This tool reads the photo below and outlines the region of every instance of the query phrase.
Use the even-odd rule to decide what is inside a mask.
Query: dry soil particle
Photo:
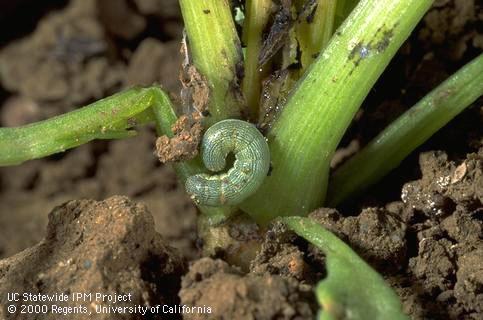
[[[313,293],[310,286],[302,284],[292,278],[286,278],[274,275],[258,275],[248,274],[244,275],[237,269],[231,267],[223,261],[204,258],[195,262],[190,268],[189,272],[183,277],[182,286],[180,293],[181,303],[189,306],[210,307],[212,314],[185,314],[184,319],[313,319],[314,315]]]
[[[156,140],[156,154],[162,163],[186,161],[194,158],[198,153],[198,149],[200,142],[203,128],[200,115],[196,112],[189,115],[183,115],[179,117],[177,121],[173,124],[172,129],[174,136],[170,137],[163,135]]]
[[[406,242],[405,237],[406,231],[406,227],[401,220],[390,212],[381,208],[367,208],[362,211],[359,216],[353,217],[343,217],[334,209],[320,208],[309,216],[350,244],[353,249],[378,270],[389,272],[395,272],[403,266],[407,258],[406,253]]]
[[[287,229],[285,225],[279,222],[274,222],[266,233],[265,238],[255,258],[251,261],[250,268],[250,273],[262,275],[266,273],[274,275],[280,275],[286,277],[292,277],[300,281],[304,280],[309,283],[313,284],[315,280],[321,278],[320,273],[323,269],[318,270],[318,275],[305,260],[305,254],[302,249],[293,243],[295,239],[294,234]]]
[[[99,195],[100,185],[91,179],[85,179],[86,175],[95,162],[88,145],[71,151],[59,161],[32,161],[19,166],[4,168],[0,168],[0,225],[3,229],[0,233],[0,258],[8,257],[39,242],[43,238],[48,219],[47,215],[53,207],[74,198],[95,198]]]
[[[132,302],[116,304],[126,306],[141,305],[172,304],[177,303],[176,295],[180,285],[180,277],[184,270],[184,263],[175,250],[167,246],[159,234],[155,232],[153,219],[145,206],[131,202],[128,198],[116,196],[99,202],[89,200],[71,201],[54,209],[49,216],[49,223],[45,239],[35,246],[7,259],[0,261],[0,302],[5,307],[8,292],[39,294],[69,294],[75,292],[116,294],[132,294]],[[138,315],[121,316],[113,314],[100,314],[94,319],[144,319]],[[25,316],[18,313],[8,315],[2,306],[0,313],[2,319],[36,319],[35,315]],[[99,301],[80,303],[94,314],[96,306],[106,306],[110,303]],[[86,319],[85,313],[69,316],[69,319]],[[41,319],[57,319],[58,315],[50,313]],[[80,304],[71,301],[59,304],[66,306]]]

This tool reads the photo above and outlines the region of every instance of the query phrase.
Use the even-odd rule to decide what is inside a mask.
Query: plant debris
[[[260,52],[258,60],[259,66],[262,66],[270,60],[285,44],[288,38],[289,31],[293,23],[290,10],[290,1],[283,1],[279,9],[275,15],[273,23],[271,26],[267,36],[264,41]]]

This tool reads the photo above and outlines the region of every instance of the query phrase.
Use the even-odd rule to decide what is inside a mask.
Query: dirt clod
[[[119,304],[125,306],[138,305],[172,304],[176,303],[176,297],[184,267],[183,261],[175,250],[166,245],[160,235],[155,232],[152,216],[143,205],[132,202],[127,198],[117,196],[99,202],[90,200],[70,201],[56,208],[50,213],[46,236],[39,244],[0,262],[0,280],[1,304],[6,305],[7,292],[25,292],[47,294],[80,292],[114,294],[131,294],[132,298],[131,302]],[[110,305],[106,302],[94,300],[83,305],[87,311],[91,311],[95,314],[96,307]],[[98,315],[98,319],[120,319],[119,315],[106,313]],[[8,319],[36,319],[36,315],[25,316],[18,313],[13,315]],[[74,314],[70,319],[86,319],[86,314]],[[44,319],[58,318],[58,314],[49,314]],[[133,317],[129,314],[129,319],[144,319],[140,315]],[[70,300],[64,306],[79,304]],[[0,314],[5,311],[2,307]],[[3,313],[2,318],[8,317]]]
[[[200,142],[203,128],[201,123],[201,119],[198,113],[194,113],[188,116],[184,115],[180,117],[173,126],[172,130],[175,135],[171,138],[165,135],[158,138],[156,142],[156,153],[159,159],[163,163],[185,161],[194,158],[198,153],[198,149]]]
[[[298,280],[310,279],[312,271],[304,258],[304,252],[293,243],[294,236],[289,232],[283,224],[277,222],[273,224],[267,233],[263,242],[260,250],[255,258],[251,263],[250,268],[250,272],[261,275],[266,273],[288,277],[292,277]]]
[[[419,279],[425,291],[433,294],[437,291],[442,292],[449,289],[451,286],[450,278],[455,276],[454,272],[455,268],[454,260],[455,256],[455,252],[451,249],[452,243],[447,240],[439,241],[433,238],[424,238],[419,242],[418,257],[411,258],[409,266],[415,277]]]
[[[471,310],[472,315],[475,319],[483,313],[483,246],[462,256],[458,260],[458,264],[460,267],[456,274],[457,281],[454,290],[454,295],[458,302],[462,304],[464,309]]]
[[[183,279],[180,294],[182,304],[194,306],[202,306],[211,307],[213,313],[204,315],[200,314],[186,315],[185,319],[309,319],[314,316],[313,305],[313,298],[310,286],[304,285],[292,278],[284,278],[272,275],[254,275],[250,274],[244,275],[238,270],[231,267],[226,263],[220,260],[214,260],[207,258],[203,258],[194,263]]]
[[[310,216],[331,231],[335,232],[338,236],[345,240],[364,258],[378,269],[388,272],[393,272],[401,267],[406,259],[406,242],[405,238],[406,228],[402,221],[396,216],[387,211],[380,208],[368,208],[362,211],[359,216],[353,217],[343,217],[336,210],[322,208],[313,212]]]
[[[455,162],[449,161],[447,155],[441,152],[431,152],[423,153],[420,158],[420,163],[422,174],[422,179],[405,184],[403,188],[401,197],[403,201],[414,209],[419,210],[428,216],[439,216],[452,213],[456,207],[456,203],[464,206],[469,209],[483,205],[483,148],[479,153],[475,153],[468,155],[468,159],[463,162],[464,166],[457,166]]]
[[[408,247],[411,255],[406,271],[409,275],[408,279],[395,281],[403,287],[410,288],[414,295],[402,296],[406,308],[413,311],[412,315],[417,319],[431,317],[457,319],[481,319],[482,291],[483,283],[480,277],[483,245],[483,224],[477,213],[483,209],[481,194],[482,162],[483,148],[477,153],[468,154],[461,162],[450,161],[445,152],[428,152],[420,155],[421,178],[404,185],[401,196],[404,206],[400,209],[408,214],[408,237],[416,248]]]

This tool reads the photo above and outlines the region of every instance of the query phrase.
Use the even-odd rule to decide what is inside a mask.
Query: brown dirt
[[[53,293],[66,291],[115,292],[131,291],[140,305],[163,303],[213,307],[214,313],[201,319],[312,319],[317,309],[312,290],[315,283],[325,275],[324,255],[276,223],[265,235],[265,240],[254,260],[242,271],[222,261],[199,257],[196,230],[196,211],[170,168],[160,164],[154,153],[155,131],[147,128],[134,138],[122,141],[96,142],[47,159],[32,161],[16,167],[0,168],[0,259],[0,300],[5,305],[5,291]],[[310,215],[345,240],[389,281],[401,297],[405,309],[413,319],[483,319],[483,313],[483,203],[483,108],[480,100],[413,153],[401,166],[363,196],[337,209],[321,208]],[[56,1],[57,10],[42,9],[32,0],[20,0],[18,8],[11,2],[0,9],[0,27],[6,20],[23,26],[4,35],[0,51],[0,126],[15,126],[47,118],[85,104],[132,85],[159,83],[178,101],[182,86],[178,77],[183,58],[180,52],[181,26],[177,0],[82,0]],[[344,139],[335,166],[374,136],[385,126],[482,49],[483,39],[477,23],[482,20],[480,3],[472,0],[441,0],[436,2],[373,89]],[[248,238],[231,246],[233,252],[254,239]],[[192,263],[188,271],[181,257]],[[38,26],[32,26],[32,17],[38,17]],[[184,314],[186,319],[197,319],[196,315]],[[234,239],[238,233],[224,230]],[[117,194],[127,196],[134,201],[121,197],[110,197]],[[34,11],[27,15],[25,4]],[[200,101],[207,93],[201,91]]]
[[[483,279],[480,274],[481,270],[483,243],[483,224],[481,220],[481,213],[483,209],[483,147],[479,152],[470,154],[463,161],[467,168],[464,176],[456,163],[447,160],[447,155],[442,152],[434,152],[422,153],[420,157],[421,179],[406,183],[401,190],[401,201],[390,203],[383,207],[364,209],[357,217],[344,217],[332,209],[321,209],[311,214],[312,217],[347,241],[355,250],[378,270],[386,276],[402,295],[405,310],[415,319],[436,318],[467,319],[479,319],[483,313]]]
[[[59,316],[54,305],[64,308],[83,306],[76,312],[63,311],[68,314],[70,319],[85,319],[91,313],[98,319],[145,319],[140,314],[119,316],[115,314],[95,312],[104,306],[127,307],[135,305],[173,304],[177,302],[176,295],[180,287],[180,277],[185,267],[183,260],[176,251],[168,246],[159,234],[155,232],[153,218],[144,205],[133,203],[126,197],[115,196],[104,201],[98,202],[90,200],[74,200],[57,207],[50,213],[46,236],[40,243],[0,262],[0,293],[2,305],[13,305],[7,301],[7,293],[26,293],[46,295],[65,294],[70,297],[65,300],[46,304],[52,312],[48,312],[42,319],[57,319]],[[20,314],[22,302],[17,303],[19,312],[8,314],[4,308],[0,309],[1,319],[39,319],[37,314]],[[107,301],[97,295],[130,295],[126,302]],[[93,293],[93,297],[88,301],[74,301],[71,293]]]
[[[181,302],[186,305],[201,306],[212,306],[212,318],[217,319],[310,319],[314,317],[313,307],[315,303],[311,290],[311,286],[302,284],[292,278],[266,274],[262,275],[244,274],[221,260],[213,260],[209,258],[202,258],[191,265],[189,272],[183,277],[182,288],[180,292]],[[185,317],[185,319],[206,319],[206,317],[195,315]]]
[[[200,141],[202,137],[202,131],[203,129],[200,115],[197,113],[191,113],[193,114],[180,116],[172,127],[172,132],[174,136],[170,137],[163,135],[156,140],[156,155],[162,163],[176,162],[189,160],[194,158],[198,153]]]

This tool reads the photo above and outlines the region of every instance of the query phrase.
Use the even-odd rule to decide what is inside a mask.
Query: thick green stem
[[[259,114],[259,105],[261,89],[261,80],[267,73],[266,69],[259,66],[258,61],[259,56],[262,45],[262,33],[267,23],[270,13],[270,9],[272,4],[272,0],[248,0],[246,3],[246,15],[243,33],[244,42],[246,46],[245,72],[242,84],[242,90],[247,101],[251,119],[257,119]]]
[[[329,206],[335,206],[350,196],[355,194],[372,185],[394,168],[410,153],[458,114],[471,104],[483,94],[483,53],[466,65],[427,95],[390,125],[376,137],[362,150],[336,170],[330,182],[328,200]]]
[[[266,223],[277,216],[303,215],[323,204],[326,193],[330,160],[341,138],[367,94],[403,42],[430,6],[432,0],[386,0],[382,6],[380,0],[362,0],[334,36],[329,44],[298,84],[289,98],[285,107],[268,135],[273,169],[257,193],[241,205],[243,209],[261,223]]]
[[[239,117],[242,103],[239,96],[237,71],[242,65],[243,59],[240,43],[231,14],[229,0],[179,0],[188,39],[188,47],[194,64],[200,73],[207,79],[210,91],[210,98],[208,106],[210,114],[205,123],[211,125],[223,119]]]

